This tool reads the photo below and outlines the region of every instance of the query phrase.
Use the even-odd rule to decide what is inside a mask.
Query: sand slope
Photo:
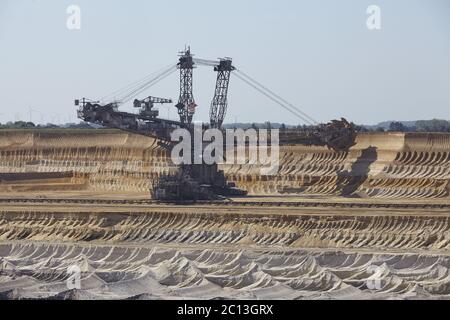
[[[5,198],[44,198],[41,203],[2,202],[0,209],[0,299],[210,299],[222,297],[236,299],[448,299],[450,295],[450,214],[447,207],[401,207],[402,204],[448,203],[450,187],[450,135],[442,134],[383,133],[359,135],[357,144],[347,152],[336,153],[324,148],[289,145],[281,146],[280,172],[273,176],[262,176],[258,167],[251,165],[222,166],[229,180],[248,190],[254,203],[273,202],[274,206],[243,205],[240,199],[233,199],[236,205],[213,204],[209,205],[116,204],[50,203],[47,198],[100,198],[127,199],[148,198],[152,180],[173,169],[168,153],[152,139],[112,130],[0,130],[0,197]],[[76,266],[81,270],[81,289],[71,289],[67,286],[68,268]],[[331,200],[341,204],[364,203],[375,205],[371,207],[327,206],[322,203]],[[300,200],[309,203],[303,207],[287,206],[285,202]],[[400,204],[397,208],[387,207],[391,203]]]
[[[348,152],[336,153],[325,148],[290,145],[282,146],[280,152],[280,170],[276,176],[262,176],[258,166],[246,165],[222,166],[229,180],[246,189],[253,195],[273,195],[277,194],[343,196],[375,198],[406,198],[421,199],[448,198],[450,187],[450,134],[395,133],[372,133],[359,135],[355,146]],[[167,173],[172,166],[168,152],[157,145],[154,139],[113,130],[0,130],[0,192],[74,191],[148,193],[154,179],[163,173]]]
[[[408,255],[349,253],[340,252],[272,251],[258,252],[250,250],[233,251],[229,250],[201,250],[107,246],[83,246],[27,243],[0,245],[0,297],[11,299],[145,299],[211,299],[215,298],[244,299],[364,299],[397,298],[401,299],[450,298],[450,258],[446,256],[412,254]],[[81,289],[67,289],[68,270],[73,265],[81,266]]]

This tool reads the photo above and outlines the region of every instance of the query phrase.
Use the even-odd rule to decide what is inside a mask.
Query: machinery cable
[[[149,83],[153,81],[157,78],[164,74],[169,70],[176,68],[176,64],[171,64],[138,80],[109,94],[104,96],[99,100],[105,102],[112,99],[117,96],[128,96],[130,92],[133,92]]]
[[[279,104],[283,103],[284,107],[289,107],[294,110],[295,110],[297,116],[301,115],[302,120],[312,125],[318,124],[318,121],[317,121],[289,102],[284,99],[280,96],[269,89],[265,86],[242,71],[243,70],[235,69],[236,73],[238,73],[234,75],[241,75],[240,79],[243,80],[242,77],[243,77],[247,80],[253,84],[252,86],[255,87],[255,86],[260,88],[261,90],[257,90],[263,93],[260,91],[264,91],[268,94],[265,96],[269,95],[275,98],[271,100],[277,99]]]
[[[314,122],[313,122],[304,116],[296,110],[287,105],[272,95],[249,80],[240,75],[240,73],[234,73],[233,75],[253,88],[271,100],[279,105],[283,108],[302,120],[303,121],[310,125],[314,125]]]

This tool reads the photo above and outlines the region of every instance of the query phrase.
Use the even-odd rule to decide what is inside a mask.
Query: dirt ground
[[[227,199],[222,202],[164,204],[150,200],[151,181],[171,167],[166,151],[160,149],[152,139],[112,130],[99,131],[94,134],[81,130],[60,131],[2,130],[0,134],[0,298],[14,299],[31,298],[86,299],[177,299],[184,298],[207,299],[220,297],[243,299],[448,299],[450,295],[450,134],[372,134],[358,136],[358,144],[348,152],[337,153],[321,148],[292,145],[281,147],[279,174],[262,177],[257,167],[248,165],[221,166],[228,180],[249,191],[249,197]],[[68,288],[69,270],[74,266],[81,271],[81,288]]]

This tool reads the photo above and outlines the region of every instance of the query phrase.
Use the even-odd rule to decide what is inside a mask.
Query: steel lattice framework
[[[231,59],[224,59],[220,61],[219,65],[214,68],[217,73],[218,71],[215,91],[210,110],[210,126],[213,128],[221,128],[226,112],[228,103],[227,99],[229,84],[231,73],[235,69],[232,65]]]
[[[194,115],[196,106],[195,101],[193,95],[193,74],[194,62],[189,48],[180,56],[179,62],[177,66],[180,70],[180,94],[178,104],[176,105],[180,118],[180,122],[184,124],[188,124],[192,122],[193,115]]]

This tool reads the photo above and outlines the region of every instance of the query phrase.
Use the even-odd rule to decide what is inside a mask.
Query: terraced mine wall
[[[364,215],[343,213],[323,214],[284,215],[279,213],[262,215],[249,213],[257,210],[241,209],[234,213],[201,213],[191,212],[173,213],[167,208],[152,208],[132,213],[126,208],[120,213],[111,208],[98,213],[92,213],[89,207],[69,213],[63,208],[52,207],[51,211],[37,208],[30,212],[4,208],[0,213],[0,299],[162,299],[185,298],[208,299],[220,298],[239,299],[450,299],[449,216],[437,211],[434,215],[407,215],[393,212]],[[69,268],[77,266],[81,273],[80,289],[68,289]]]
[[[351,211],[317,215],[313,213],[297,215],[287,215],[279,212],[271,214],[247,214],[244,209],[218,214],[218,210],[199,213],[192,212],[179,213],[167,209],[163,211],[154,210],[129,213],[109,211],[99,213],[77,212],[68,213],[63,210],[50,212],[36,210],[10,211],[6,208],[0,210],[0,242],[17,241],[66,243],[115,244],[143,246],[166,245],[223,247],[222,248],[285,249],[317,248],[328,249],[385,251],[394,250],[406,253],[412,251],[421,252],[440,251],[448,253],[450,246],[450,219],[448,215],[438,216],[449,212],[440,211],[428,216],[412,216],[393,212],[387,215],[380,210],[371,215],[352,215]]]
[[[368,133],[358,135],[357,144],[347,152],[335,152],[322,147],[310,147],[292,144],[280,146],[280,167],[277,175],[264,176],[260,174],[260,167],[253,165],[236,165],[224,167],[229,180],[235,182],[238,186],[246,189],[252,194],[331,195],[364,198],[445,198],[449,196],[450,184],[450,134],[412,133]]]
[[[280,147],[280,169],[276,175],[262,175],[259,167],[250,165],[221,166],[229,180],[249,190],[250,194],[271,196],[207,204],[166,205],[131,198],[135,195],[147,198],[153,181],[160,175],[174,170],[167,151],[150,138],[112,130],[0,130],[0,299],[147,299],[184,298],[207,299],[219,298],[248,299],[425,299],[450,299],[450,214],[448,209],[450,166],[450,135],[383,133],[359,135],[357,143],[349,152],[336,153],[325,148],[301,146],[295,143],[295,137]],[[68,289],[69,267],[78,266],[81,272],[81,289]],[[368,198],[372,201],[333,199],[338,196]],[[56,196],[54,200],[32,197],[35,193],[43,197]],[[302,196],[320,199],[298,201]],[[118,196],[100,200],[104,194]],[[296,197],[276,197],[276,195],[292,195]],[[274,201],[269,205],[261,205],[265,201]]]
[[[173,168],[166,150],[158,146],[156,141],[150,138],[114,130],[0,130],[0,188],[1,192],[78,191],[97,191],[134,193],[149,192],[150,182],[163,173],[168,173]]]
[[[335,152],[324,147],[312,147],[296,145],[294,141],[280,147],[280,168],[276,175],[262,175],[259,165],[221,165],[228,179],[240,187],[248,190],[250,195],[275,195],[284,194],[297,195],[340,196],[366,198],[412,198],[416,199],[448,198],[450,189],[450,134],[406,133],[371,133],[358,135],[356,145],[347,152]],[[57,130],[0,130],[0,193],[59,192],[114,192],[148,195],[153,182],[159,175],[173,170],[168,151],[158,145],[154,139],[115,130]]]

